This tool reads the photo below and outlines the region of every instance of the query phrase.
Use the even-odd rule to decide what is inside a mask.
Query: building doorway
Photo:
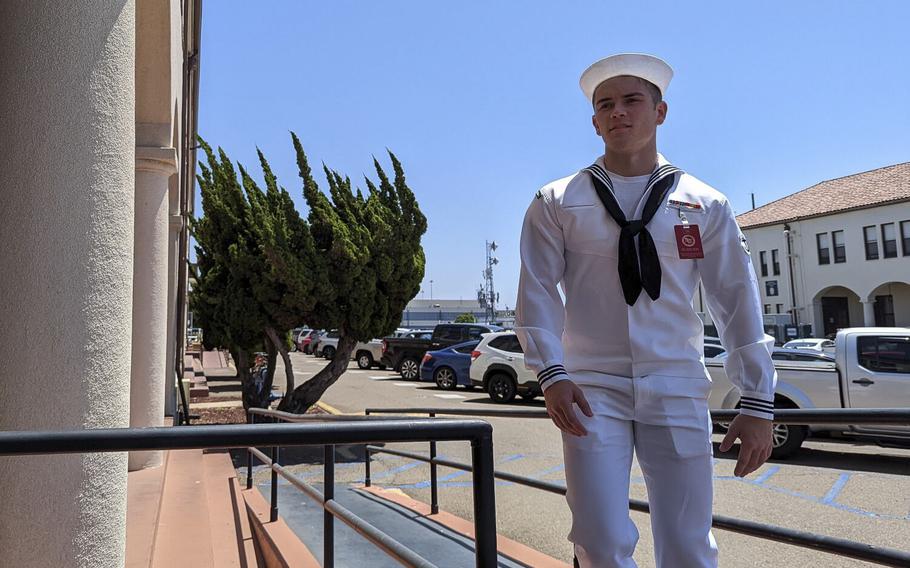
[[[823,322],[824,328],[824,336],[828,336],[836,333],[838,329],[850,327],[850,323],[848,301],[847,297],[821,297]]]
[[[889,295],[875,295],[874,311],[875,325],[879,327],[891,327],[895,326],[895,320],[893,296]]]

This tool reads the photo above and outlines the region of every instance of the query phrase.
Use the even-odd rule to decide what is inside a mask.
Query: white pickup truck
[[[834,360],[819,356],[817,362],[775,361],[778,377],[774,403],[776,408],[854,408],[910,408],[910,328],[884,328],[868,327],[842,329],[837,333]],[[774,428],[774,446],[772,456],[776,458],[786,457],[796,452],[809,433],[825,433],[834,436],[872,439],[884,443],[910,444],[910,426],[874,426],[839,424],[819,424],[808,426],[792,426],[776,424]],[[726,377],[721,356],[705,360],[713,382],[709,398],[709,408],[735,409],[739,403],[739,392]]]

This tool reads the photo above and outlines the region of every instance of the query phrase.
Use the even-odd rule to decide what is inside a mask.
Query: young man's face
[[[594,107],[593,124],[596,132],[604,141],[609,151],[624,154],[630,154],[647,148],[656,139],[656,127],[664,122],[668,106],[662,101],[656,105],[644,80],[631,76],[618,76],[603,82],[595,90],[593,100]]]

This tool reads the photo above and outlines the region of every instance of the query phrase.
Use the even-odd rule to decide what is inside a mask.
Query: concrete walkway
[[[430,562],[441,568],[461,568],[475,565],[474,541],[454,529],[435,521],[429,516],[351,485],[337,484],[335,498],[337,502]],[[323,529],[324,517],[322,507],[288,482],[280,479],[278,492],[279,514],[320,562],[324,564],[323,543]],[[396,568],[401,565],[337,518],[335,524],[335,565],[339,568]],[[510,559],[501,554],[497,566],[503,568],[567,566],[535,555],[529,550],[521,563]],[[270,485],[268,481],[256,485],[266,499],[270,499]],[[322,485],[313,483],[314,487],[322,492]],[[504,549],[501,541],[498,547],[501,553]]]

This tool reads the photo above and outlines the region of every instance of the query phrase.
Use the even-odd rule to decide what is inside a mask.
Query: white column
[[[177,376],[175,369],[176,347],[176,294],[179,256],[178,252],[179,234],[182,227],[182,218],[179,214],[179,177],[175,175],[169,179],[168,267],[167,322],[167,351],[164,378],[164,407],[166,416],[174,416],[176,411],[176,397],[175,384]]]
[[[0,129],[4,142],[0,158],[0,364],[0,430],[72,430],[128,427],[132,302],[135,117],[135,5],[133,0],[81,0],[77,2],[0,2]],[[121,453],[0,458],[0,565],[20,568],[71,567],[84,568],[120,568],[125,564],[126,456]]]
[[[867,299],[865,300],[861,300],[863,307],[864,322],[864,326],[869,327],[873,327],[876,325],[874,308],[875,300],[873,299]]]
[[[164,381],[167,355],[168,271],[168,239],[169,225],[168,180],[176,171],[176,149],[136,146],[136,170],[132,345],[130,411],[130,426],[136,428],[162,426],[164,415]],[[130,452],[129,471],[162,465],[162,452],[158,451]]]

